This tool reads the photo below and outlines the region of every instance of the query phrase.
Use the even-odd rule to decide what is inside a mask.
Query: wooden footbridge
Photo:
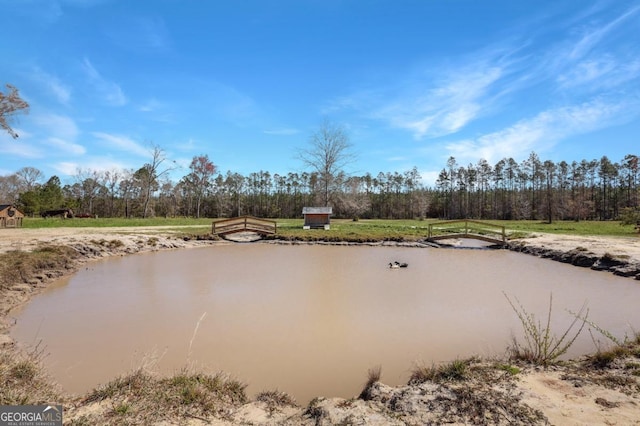
[[[428,229],[428,241],[435,242],[448,239],[464,238],[475,239],[498,245],[505,245],[507,242],[505,227],[482,221],[466,219],[464,220],[442,221],[429,224]]]
[[[272,235],[276,233],[277,229],[277,225],[276,221],[258,218],[250,216],[243,216],[234,218],[226,219],[212,222],[212,233],[222,236],[240,232],[253,232],[262,235]]]

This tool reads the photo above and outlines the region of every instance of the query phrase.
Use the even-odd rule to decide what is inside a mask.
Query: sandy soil
[[[612,387],[593,381],[578,384],[566,379],[567,371],[562,369],[547,370],[537,369],[528,369],[517,376],[516,385],[523,403],[544,413],[551,425],[640,425],[640,384],[630,388]],[[105,251],[97,253],[95,257],[133,253],[147,250],[192,247],[213,243],[209,241],[186,240],[178,236],[189,229],[180,230],[156,227],[138,227],[134,228],[66,228],[44,229],[0,229],[0,253],[15,250],[31,250],[41,244],[77,245],[91,241],[108,241],[118,239],[124,246],[116,252]],[[189,421],[190,424],[334,424],[332,420],[345,421],[349,424],[393,424],[383,404],[375,401],[358,401],[352,404],[336,398],[326,401],[327,410],[332,410],[329,423],[305,417],[305,408],[283,410],[282,415],[269,413],[258,403],[246,404],[225,420]],[[545,248],[567,251],[582,247],[600,256],[606,253],[623,257],[640,263],[640,238],[617,238],[562,236],[547,234],[536,234],[524,240],[529,244]],[[82,406],[77,408],[79,413],[102,411],[98,404],[93,407]],[[362,422],[349,423],[349,419],[363,418]],[[398,424],[414,424],[405,419]],[[350,410],[344,410],[349,403],[354,407]],[[213,244],[234,244],[218,241]],[[240,239],[252,237],[239,235]]]
[[[585,248],[599,256],[606,254],[629,256],[629,258],[640,262],[640,234],[635,237],[599,237],[591,236],[587,237],[581,236],[560,235],[536,233],[527,238],[521,239],[527,243],[544,248],[554,249],[562,251],[568,251],[580,247]]]
[[[22,229],[18,228],[0,229],[0,253],[12,250],[20,250],[29,251],[42,244],[54,244],[67,245],[86,241],[107,239],[105,240],[118,239],[127,244],[133,244],[141,238],[159,237],[170,238],[187,231],[193,226],[171,227],[160,227],[130,227],[80,228]],[[192,241],[181,245],[186,246],[202,245],[202,242]]]

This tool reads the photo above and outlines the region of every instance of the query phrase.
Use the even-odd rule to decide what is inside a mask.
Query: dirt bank
[[[640,342],[634,341],[624,347],[547,368],[513,363],[507,360],[461,360],[431,369],[429,374],[405,386],[391,387],[372,379],[362,394],[351,399],[333,398],[317,398],[304,408],[292,405],[290,399],[275,391],[262,396],[255,401],[247,401],[234,383],[200,374],[185,374],[168,380],[139,371],[120,379],[89,395],[74,399],[55,390],[55,386],[41,383],[28,374],[29,380],[21,385],[38,397],[30,402],[62,402],[65,406],[65,419],[72,424],[257,424],[311,425],[353,424],[372,425],[473,424],[546,424],[569,425],[597,424],[640,425]],[[27,300],[59,276],[71,273],[84,263],[96,258],[125,255],[147,251],[187,248],[215,244],[234,244],[223,241],[213,241],[184,237],[190,229],[134,228],[93,228],[15,229],[0,230],[0,253],[36,250],[48,244],[72,248],[72,259],[4,288],[0,303],[4,331],[10,326],[5,315],[9,308]],[[616,268],[633,268],[640,263],[640,239],[564,236],[538,234],[516,243],[515,250],[562,261],[582,255],[596,260],[578,265],[592,267],[603,259],[614,259]],[[4,394],[2,403],[13,403],[8,398],[25,376],[19,352],[5,334],[0,337],[2,361],[1,374],[16,373]],[[226,386],[227,393],[221,393],[220,386]]]
[[[574,266],[609,272],[619,276],[634,278],[640,281],[640,237],[627,237],[623,238],[589,237],[545,234],[535,234],[528,238],[510,242],[509,246],[511,250],[574,265]]]

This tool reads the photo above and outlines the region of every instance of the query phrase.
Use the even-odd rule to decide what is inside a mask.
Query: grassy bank
[[[124,218],[83,218],[63,219],[56,217],[46,219],[37,217],[35,218],[24,218],[22,227],[30,229],[46,228],[67,227],[75,228],[90,227],[128,227],[151,226],[177,227],[192,226],[200,226],[207,229],[211,228],[212,219],[178,218],[132,218],[128,219]]]
[[[32,283],[34,277],[36,277],[44,271],[61,270],[71,270],[78,255],[73,249],[61,246],[45,246],[37,250],[30,252],[8,253],[0,254],[0,298],[4,296],[4,292],[16,284],[27,284]]]
[[[427,233],[429,224],[438,223],[436,219],[416,220],[366,220],[332,219],[330,230],[317,230],[307,231],[302,229],[303,219],[277,219],[278,235],[284,238],[307,240],[378,241],[382,240],[399,241],[411,241],[424,238]],[[210,232],[212,222],[218,219],[204,218],[154,218],[142,219],[106,218],[69,219],[51,218],[25,218],[23,227],[32,229],[41,228],[72,227],[76,228],[87,227],[122,227],[159,226],[184,230],[189,226],[189,233],[202,234]],[[621,225],[619,221],[555,221],[550,224],[539,221],[502,221],[497,220],[486,222],[505,227],[511,237],[523,236],[533,232],[587,236],[601,236],[630,237],[639,235],[632,225]]]

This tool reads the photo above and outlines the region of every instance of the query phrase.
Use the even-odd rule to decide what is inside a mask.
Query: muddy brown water
[[[574,319],[566,310],[578,311],[585,301],[590,309],[589,319],[621,338],[640,326],[640,282],[503,250],[465,250],[422,248],[341,246],[284,246],[261,244],[233,244],[224,246],[169,251],[108,259],[92,263],[71,277],[59,281],[11,314],[17,322],[10,332],[20,344],[45,347],[47,371],[70,393],[82,393],[143,365],[166,375],[188,366],[209,372],[223,371],[247,383],[249,396],[273,388],[289,392],[302,404],[317,396],[357,397],[370,367],[381,366],[383,382],[394,385],[406,383],[412,368],[474,355],[503,356],[512,334],[520,334],[520,323],[503,294],[518,298],[527,309],[546,319],[549,297],[553,293],[553,325],[560,331]],[[596,350],[589,333],[583,333],[569,354],[573,356]],[[410,263],[407,269],[388,269],[388,263],[395,260]]]

